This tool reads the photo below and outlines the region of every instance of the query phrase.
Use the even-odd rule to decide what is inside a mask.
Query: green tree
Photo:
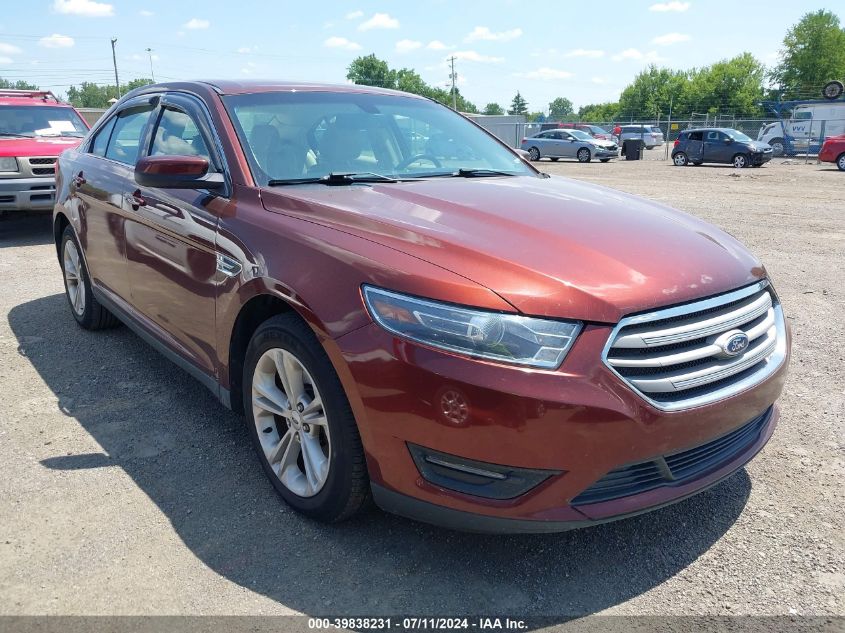
[[[347,77],[352,83],[387,88],[396,88],[397,78],[397,72],[390,69],[386,61],[378,59],[374,54],[369,54],[371,55],[359,57],[352,61],[348,68]]]
[[[572,102],[568,99],[564,97],[558,97],[549,103],[549,118],[553,120],[562,120],[571,118],[574,113],[574,108]]]
[[[39,87],[24,80],[19,80],[13,81],[2,78],[0,78],[0,89],[30,90],[38,90]]]
[[[501,115],[505,114],[504,109],[497,103],[488,103],[483,110],[483,114],[488,115]]]
[[[528,103],[521,95],[518,91],[512,101],[510,109],[508,110],[508,114],[515,115],[524,115],[528,114]]]
[[[829,80],[845,78],[845,30],[841,27],[839,18],[827,9],[805,14],[799,22],[789,29],[783,41],[783,48],[781,52],[781,61],[773,70],[770,76],[778,85],[786,98],[810,97],[819,98],[822,86]]]
[[[78,87],[74,85],[69,88],[67,92],[67,97],[71,104],[77,107],[94,108],[105,108],[109,107],[109,100],[113,98],[117,98],[118,93],[114,85],[100,85],[90,82],[82,82]],[[152,83],[151,79],[143,78],[138,78],[121,85],[120,95],[123,95],[136,88]]]
[[[677,118],[688,116],[693,112],[716,114],[731,114],[737,116],[760,116],[762,112],[759,105],[764,96],[765,67],[749,53],[745,52],[731,59],[723,60],[704,68],[691,70],[688,74],[688,81],[682,93],[678,109],[673,116]]]
[[[650,65],[636,76],[631,84],[622,91],[619,101],[618,118],[625,119],[647,119],[656,118],[659,112],[663,117],[668,113],[671,100],[676,105],[687,82],[686,72],[660,68],[654,65]]]
[[[579,120],[583,121],[599,123],[606,123],[615,122],[619,117],[619,102],[609,102],[600,104],[590,104],[579,108],[578,115]]]

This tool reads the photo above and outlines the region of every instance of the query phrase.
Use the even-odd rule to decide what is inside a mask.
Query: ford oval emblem
[[[739,330],[735,330],[727,333],[719,337],[714,343],[721,348],[724,356],[733,357],[740,355],[749,347],[750,341],[747,335],[743,332]]]

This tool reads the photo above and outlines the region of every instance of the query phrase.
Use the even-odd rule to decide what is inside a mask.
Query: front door
[[[710,130],[705,133],[704,148],[704,162],[731,163],[730,149],[726,142],[727,137],[724,133],[714,130]]]
[[[138,185],[132,174],[124,194],[124,206],[127,212],[126,235],[127,263],[134,307],[175,351],[208,376],[217,376],[217,356],[215,350],[215,301],[218,280],[215,241],[218,217],[207,207],[218,195],[207,190],[151,188]],[[186,95],[169,95],[162,98],[146,154],[202,156],[209,160],[209,172],[222,172],[222,162],[212,140],[211,128],[200,105]]]

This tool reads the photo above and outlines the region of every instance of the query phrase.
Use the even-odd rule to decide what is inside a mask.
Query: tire
[[[825,99],[832,100],[838,99],[845,91],[845,85],[840,81],[833,80],[823,86],[822,95]]]
[[[556,162],[559,160],[559,157],[551,157],[551,161]]]
[[[785,153],[785,147],[783,139],[779,138],[776,138],[771,140],[768,144],[772,147],[772,153],[773,157],[782,157]]]
[[[541,157],[540,150],[536,147],[531,147],[528,152],[529,152],[529,159],[533,162],[539,161]]]
[[[845,153],[841,153],[838,157],[836,161],[836,164],[839,170],[845,172]]]
[[[590,150],[586,148],[582,148],[578,150],[576,155],[579,162],[584,163],[589,163],[592,158]]]
[[[262,467],[279,495],[295,510],[315,520],[332,523],[350,518],[369,503],[370,488],[363,448],[356,422],[341,384],[324,350],[311,330],[295,313],[274,316],[258,327],[247,348],[243,379],[243,402],[249,430]],[[300,385],[287,388],[299,392],[295,406],[289,406],[284,384],[292,384],[291,380]],[[286,369],[286,383],[281,380],[280,366]]]
[[[66,296],[73,316],[80,326],[88,330],[98,330],[116,327],[120,321],[94,298],[90,282],[90,278],[80,245],[72,228],[67,226],[62,236],[60,252],[60,262],[62,270]]]
[[[690,163],[694,166],[700,166],[704,163],[701,161],[693,161]]]
[[[675,166],[688,166],[689,162],[688,156],[683,152],[678,152],[673,155],[672,159]]]
[[[751,163],[747,155],[740,153],[734,156],[732,160],[733,167],[740,169],[744,168],[749,167]]]

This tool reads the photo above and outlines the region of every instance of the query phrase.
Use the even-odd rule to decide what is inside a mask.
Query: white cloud
[[[649,7],[649,11],[660,12],[685,12],[690,8],[691,4],[690,2],[684,2],[673,0],[671,1],[654,4]]]
[[[406,39],[404,39],[397,42],[395,48],[398,53],[407,53],[422,47],[422,42]]]
[[[690,35],[674,32],[672,33],[668,33],[664,35],[658,36],[652,39],[652,43],[661,46],[665,46],[688,41],[691,39]]]
[[[452,47],[448,46],[441,41],[437,40],[433,40],[427,44],[426,48],[430,50],[447,50]]]
[[[601,77],[592,77],[590,81],[594,84],[601,85],[606,83],[605,79]]]
[[[256,64],[253,62],[248,62],[245,66],[241,68],[241,72],[248,75],[253,74],[256,67]]]
[[[323,43],[325,47],[342,49],[352,51],[361,49],[361,45],[342,37],[335,37],[337,36],[326,39]]]
[[[346,14],[345,18],[348,20],[354,20],[363,17],[364,13],[360,10],[356,10]]]
[[[611,60],[618,62],[628,60],[652,62],[666,61],[655,51],[643,52],[634,48],[629,48],[611,57]]]
[[[205,19],[196,18],[192,18],[182,26],[185,28],[192,30],[197,30],[206,29],[210,27],[210,22]]]
[[[11,64],[13,63],[13,59],[9,57],[4,56],[0,56],[0,64]]]
[[[526,73],[521,73],[517,75],[528,79],[547,80],[557,80],[568,79],[574,76],[571,72],[563,70],[546,67],[543,67]]]
[[[106,17],[114,15],[114,9],[113,5],[92,0],[54,0],[53,7],[54,11],[61,14],[78,15],[90,17]]]
[[[580,57],[589,58],[600,58],[605,55],[605,51],[596,49],[583,49],[579,48],[570,51],[563,55],[568,58]]]
[[[54,33],[53,35],[42,37],[39,41],[39,45],[46,48],[69,48],[75,45],[74,39],[68,36]]]
[[[139,13],[142,17],[152,17],[154,14],[154,12],[147,10],[143,10],[139,11]]]
[[[458,60],[463,60],[484,63],[498,63],[504,61],[504,58],[500,57],[496,57],[479,54],[478,52],[471,50],[465,51],[456,51],[453,56]]]
[[[399,21],[386,13],[375,13],[370,19],[359,25],[358,30],[365,31],[375,29],[394,29],[400,26]]]
[[[464,40],[465,42],[480,41],[509,41],[520,37],[523,33],[522,29],[518,28],[497,33],[491,31],[488,27],[476,26],[471,33],[468,34]]]
[[[23,51],[18,47],[11,44],[0,42],[0,54],[9,55],[15,55],[20,53]]]

